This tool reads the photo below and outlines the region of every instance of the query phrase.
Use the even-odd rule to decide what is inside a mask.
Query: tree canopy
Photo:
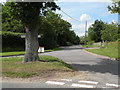
[[[96,42],[100,42],[101,40],[101,30],[105,29],[104,28],[104,22],[100,20],[95,20],[94,25],[93,23],[91,27],[89,27],[88,32],[88,36],[90,39],[91,40]]]
[[[39,16],[41,16],[45,14],[47,9],[45,9],[49,7],[51,10],[55,10],[57,9],[55,8],[60,9],[54,2],[9,2],[5,3],[5,4],[7,11],[10,15],[10,16],[14,16],[12,17],[22,21],[23,24],[25,24],[25,26],[32,26],[28,24],[32,23],[36,23],[35,22],[37,23],[39,20]]]
[[[40,25],[40,16],[44,16],[46,12],[47,8],[50,8],[48,9],[53,10],[60,9],[56,4],[55,2],[6,2],[4,5],[5,10],[7,10],[7,12],[6,12],[8,16],[11,16],[7,19],[10,19],[10,20],[7,21],[10,21],[12,19],[15,18],[13,19],[19,20],[21,20],[17,22],[20,23],[20,21],[25,28],[26,36],[25,38],[26,52],[23,62],[34,61],[39,60],[38,53],[38,47],[39,49],[38,40],[38,32]],[[6,20],[7,18],[5,19]]]
[[[118,29],[117,24],[111,23],[113,24],[105,24],[105,26],[104,30],[101,31],[101,39],[104,41],[116,41],[118,38],[119,34],[118,33]]]
[[[79,44],[79,38],[75,33],[73,30],[69,30],[71,29],[71,24],[68,22],[60,18],[63,17],[59,14],[56,14],[55,11],[52,11],[51,8],[45,8],[47,9],[43,12],[45,13],[40,14],[38,18],[39,22],[38,20],[39,29],[38,32],[41,36],[41,38],[39,38],[39,44],[40,46],[44,46],[46,50],[47,49],[51,49],[54,48],[58,46],[62,46],[75,44]],[[20,33],[25,33],[25,25],[21,20],[17,18],[13,18],[13,16],[12,16],[10,11],[8,14],[8,11],[10,9],[6,9],[11,7],[6,4],[4,5],[3,6],[3,10],[4,8],[3,15],[3,31],[8,31]],[[33,23],[30,25],[33,26]]]
[[[78,44],[80,42],[78,42],[79,40],[74,31],[70,30],[71,28],[71,24],[68,22],[62,19],[61,20],[61,15],[59,14],[57,14],[49,10],[48,11],[46,14],[46,16],[41,17],[41,26],[39,30],[39,33],[43,35],[42,36],[40,40],[40,45],[44,46],[46,49],[56,48],[54,47],[59,46],[63,46],[68,45],[68,43],[74,44]]]
[[[117,24],[112,22],[111,24],[106,23],[100,20],[101,21],[96,20],[94,23],[94,25],[93,23],[91,27],[89,27],[88,32],[88,37],[89,41],[93,41],[97,42],[104,41],[113,41],[117,40],[119,35],[118,30],[118,25]]]
[[[118,2],[113,2],[113,5],[112,6],[108,6],[108,10],[112,12],[110,13],[119,13],[120,15],[120,1],[116,1]]]

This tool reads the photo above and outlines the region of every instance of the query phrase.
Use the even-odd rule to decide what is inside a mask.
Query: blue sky
[[[64,1],[57,2],[59,1],[56,1],[57,5],[61,7],[61,10],[62,10],[69,15],[74,18],[80,21],[81,22],[75,21],[77,20],[72,19],[68,16],[62,12],[60,11],[57,11],[57,13],[61,14],[63,19],[66,20],[72,24],[72,28],[76,33],[77,35],[82,36],[84,35],[85,29],[85,23],[86,19],[88,22],[88,26],[86,27],[89,27],[96,19],[101,20],[105,22],[109,23],[113,21],[114,22],[118,22],[118,15],[116,14],[112,14],[109,12],[108,11],[107,5],[108,7],[108,5],[112,5],[112,2],[109,0],[108,0],[105,2],[102,0],[100,3],[100,0],[92,0],[94,1],[88,0],[87,1],[85,0],[83,1],[81,0],[83,2],[79,2],[80,0],[78,2],[78,0],[76,2],[74,1],[70,2],[66,0],[67,1],[62,2]]]
[[[108,11],[107,5],[108,7],[108,5],[112,5],[112,1],[110,0],[56,0],[54,1],[58,4],[57,5],[61,7],[61,11],[62,10],[69,15],[75,19],[80,20],[78,21],[72,19],[62,12],[57,10],[57,12],[55,12],[61,14],[63,19],[66,20],[72,24],[72,30],[74,30],[78,36],[83,36],[85,32],[85,21],[87,20],[88,23],[87,28],[92,24],[93,24],[96,19],[101,20],[105,22],[109,23],[113,21],[114,22],[118,22],[118,15],[116,14],[112,14],[109,12]],[[0,2],[4,2],[7,0],[0,0]]]

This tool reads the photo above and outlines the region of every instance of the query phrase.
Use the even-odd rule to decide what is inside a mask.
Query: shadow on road
[[[114,61],[106,59],[104,59],[98,58],[101,59],[101,62],[97,62],[99,63],[93,65],[87,64],[70,64],[79,71],[88,71],[92,72],[105,73],[110,73],[114,75],[118,75],[120,78],[120,72],[118,72],[119,67],[118,69],[119,65],[117,64],[120,62],[118,61]]]

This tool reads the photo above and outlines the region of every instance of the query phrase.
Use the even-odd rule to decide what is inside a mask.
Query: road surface
[[[101,88],[110,87],[108,88],[114,87],[116,88],[118,84],[118,76],[119,78],[118,71],[118,61],[108,60],[101,57],[95,56],[85,52],[80,46],[69,46],[71,47],[67,47],[62,50],[58,51],[51,52],[39,54],[42,55],[47,55],[54,56],[58,58],[63,60],[65,62],[70,64],[79,71],[81,71],[88,72],[88,76],[86,77],[84,81],[86,81],[85,83],[87,83],[87,81],[96,82],[99,82],[96,84],[97,88]],[[25,83],[27,84],[21,83],[22,84],[18,83],[15,83],[17,84],[13,83],[3,82],[3,88],[8,87],[6,88],[12,87],[10,88],[21,87],[36,88],[40,88],[44,87],[43,88],[47,87],[48,88],[52,87],[54,88],[59,87],[57,88],[61,87],[65,87],[70,88],[74,86],[78,87],[82,87],[78,85],[77,85],[80,80],[79,81],[79,77],[78,80],[73,80],[69,82],[70,81],[66,82],[69,84],[61,85],[52,85],[49,83],[44,83],[46,82],[42,83],[43,82],[37,83]]]

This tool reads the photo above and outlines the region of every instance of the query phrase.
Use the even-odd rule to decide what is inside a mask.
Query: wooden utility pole
[[[85,23],[85,38],[87,35],[87,20]]]
[[[87,44],[86,35],[87,37],[87,21],[86,19],[85,26],[85,44]]]

